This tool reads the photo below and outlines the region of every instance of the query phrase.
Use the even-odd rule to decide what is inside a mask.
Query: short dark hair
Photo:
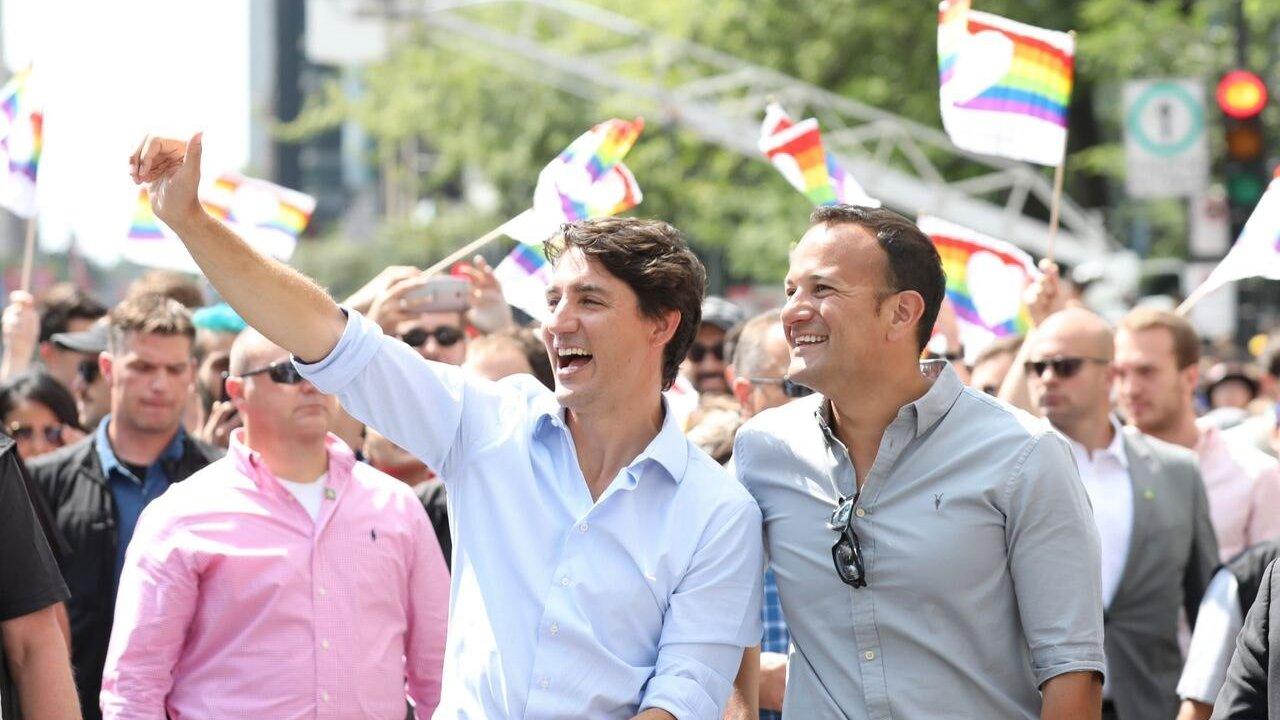
[[[68,332],[70,327],[70,322],[77,319],[96,320],[107,314],[107,309],[103,304],[69,283],[58,283],[44,293],[39,303],[40,322],[39,342],[49,341],[54,334]]]
[[[151,270],[140,276],[129,285],[125,293],[125,298],[129,299],[148,294],[160,294],[171,298],[193,311],[205,306],[205,299],[199,283],[191,276],[171,270]]]
[[[1016,355],[1019,351],[1024,340],[1022,335],[1010,335],[998,339],[990,343],[978,354],[970,365],[972,369],[984,363],[999,357],[1007,355]]]
[[[4,420],[12,412],[24,401],[34,401],[47,407],[60,423],[68,427],[79,428],[78,412],[75,400],[69,390],[50,374],[40,369],[32,369],[12,376],[0,384],[0,420]],[[7,427],[0,429],[7,432]]]
[[[131,332],[186,337],[192,344],[192,352],[194,353],[195,330],[189,310],[179,302],[165,295],[153,294],[144,294],[124,300],[111,311],[108,338],[108,350],[114,354],[122,352],[127,334]]]
[[[931,336],[945,292],[946,280],[938,252],[932,241],[910,220],[890,210],[842,204],[818,206],[809,217],[811,226],[824,225],[852,224],[861,227],[875,237],[887,256],[887,274],[885,281],[894,292],[910,290],[919,293],[924,301],[924,311],[917,329],[917,337],[920,351],[924,350]]]
[[[629,286],[637,297],[640,313],[655,319],[674,309],[680,313],[679,325],[664,349],[662,387],[668,390],[676,378],[679,366],[692,344],[701,320],[701,308],[706,286],[706,271],[679,231],[668,223],[646,219],[607,217],[564,224],[558,234],[544,243],[544,253],[553,265],[570,249],[576,248]]]

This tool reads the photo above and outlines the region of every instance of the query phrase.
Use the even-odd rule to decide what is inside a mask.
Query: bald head
[[[253,328],[247,328],[238,335],[232,345],[230,352],[228,375],[236,376],[263,367],[287,355],[284,350],[275,344]]]
[[[1109,361],[1114,357],[1114,331],[1104,319],[1089,310],[1077,307],[1068,307],[1048,317],[1035,331],[1034,340],[1037,350],[1048,344],[1053,344],[1056,354],[1086,357]]]

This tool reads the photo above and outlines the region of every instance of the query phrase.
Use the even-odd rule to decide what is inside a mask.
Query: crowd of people
[[[131,160],[135,180],[151,184],[155,212],[180,235],[222,302],[209,304],[199,281],[170,271],[144,274],[113,307],[69,285],[9,296],[0,325],[0,631],[0,717],[667,718],[1253,718],[1279,711],[1280,688],[1268,685],[1273,560],[1280,555],[1280,336],[1255,359],[1206,345],[1182,316],[1139,306],[1114,325],[1088,309],[1048,261],[1025,293],[1033,329],[992,343],[966,363],[947,309],[938,252],[913,223],[889,211],[838,205],[816,209],[791,253],[783,305],[756,313],[705,292],[706,271],[675,228],[659,221],[609,218],[566,225],[545,247],[554,268],[544,325],[518,324],[490,267],[479,257],[455,270],[470,283],[466,310],[424,308],[419,290],[432,280],[414,267],[389,267],[341,303],[290,267],[263,257],[196,203],[200,145],[150,138]]]

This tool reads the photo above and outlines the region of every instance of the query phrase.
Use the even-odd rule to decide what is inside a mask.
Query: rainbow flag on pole
[[[545,288],[550,279],[550,266],[543,253],[541,244],[556,233],[562,224],[591,218],[615,215],[638,205],[644,198],[634,176],[622,161],[643,129],[643,119],[627,121],[614,118],[598,124],[575,140],[542,170],[535,189],[533,207],[517,216],[503,226],[503,232],[520,242],[495,269],[508,303],[539,320],[546,318]]]
[[[970,10],[970,0],[947,0],[940,5],[938,39],[941,116],[943,124],[953,143],[962,149],[1053,166],[1061,165],[1066,145],[1068,107],[1073,84],[1075,41],[1071,34],[1043,29],[991,14]]]
[[[315,208],[315,200],[311,196],[262,180],[235,173],[225,173],[200,188],[201,203],[207,212],[224,222],[258,249],[278,259],[287,260],[291,255]],[[153,214],[146,188],[140,188],[122,256],[135,263],[195,273],[199,270],[176,235]]]
[[[1029,255],[1010,243],[992,238],[935,217],[921,216],[917,222],[920,229],[933,240],[941,258],[946,278],[946,295],[954,308],[967,354],[974,353],[994,339],[1010,335],[1024,335],[1030,327],[1030,316],[1022,300],[1022,294],[1027,284],[1040,273]]]
[[[7,168],[0,180],[0,203],[21,217],[30,218],[36,214],[36,189],[38,166],[43,144],[43,117],[32,92],[32,69],[28,68],[15,74],[0,91],[0,165]]]
[[[758,145],[761,151],[790,184],[807,197],[816,205],[842,203],[879,208],[881,202],[869,196],[858,182],[840,166],[835,157],[824,148],[817,120],[811,117],[796,124],[779,104],[771,103],[767,106]]]

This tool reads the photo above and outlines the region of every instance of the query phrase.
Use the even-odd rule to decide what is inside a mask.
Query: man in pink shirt
[[[423,508],[409,487],[355,460],[351,450],[327,430],[338,404],[299,376],[286,352],[250,329],[232,347],[227,391],[245,423],[232,434],[228,455],[165,493],[144,511],[125,560],[101,696],[103,718],[355,718],[403,719],[410,697],[420,718],[429,718],[439,701],[445,636],[449,581],[441,551]]]
[[[1185,319],[1173,313],[1138,307],[1121,321],[1116,337],[1116,398],[1121,412],[1142,432],[1196,451],[1222,560],[1226,561],[1256,543],[1280,537],[1280,463],[1255,448],[1228,440],[1214,427],[1197,423],[1191,398],[1199,382],[1200,341],[1193,328]]]

